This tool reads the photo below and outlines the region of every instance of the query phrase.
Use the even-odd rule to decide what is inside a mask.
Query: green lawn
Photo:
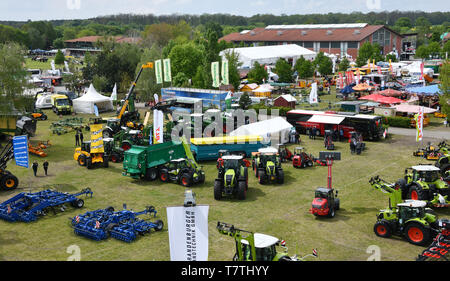
[[[43,71],[52,69],[51,68],[51,62],[52,58],[48,58],[50,59],[46,62],[33,61],[31,58],[26,58],[25,62],[27,70],[28,69],[40,69]]]
[[[333,186],[338,189],[341,200],[341,208],[334,219],[316,218],[308,212],[316,187],[326,186],[327,168],[318,166],[308,169],[295,169],[288,163],[284,164],[285,185],[260,185],[254,176],[250,174],[248,197],[245,201],[226,199],[219,201],[213,200],[213,183],[217,174],[215,162],[201,163],[206,171],[206,183],[192,188],[197,195],[197,203],[210,205],[209,224],[209,260],[231,260],[234,254],[234,240],[218,233],[215,227],[218,221],[235,224],[239,228],[272,235],[285,240],[292,256],[297,246],[301,255],[309,254],[313,248],[317,248],[320,256],[317,260],[332,261],[367,260],[371,254],[366,252],[370,245],[380,246],[382,260],[414,260],[423,249],[398,238],[386,239],[378,238],[373,231],[377,211],[388,206],[388,197],[370,186],[367,179],[380,174],[385,180],[394,181],[401,177],[405,168],[424,161],[412,156],[412,151],[416,149],[415,141],[407,141],[403,136],[394,136],[386,141],[367,143],[367,150],[361,155],[351,155],[347,142],[336,143],[337,149],[342,152],[342,161],[337,161],[333,167]],[[13,192],[0,192],[0,203],[21,191],[37,191],[50,186],[66,192],[76,192],[88,186],[94,191],[93,199],[85,199],[85,206],[81,211],[69,207],[65,213],[51,214],[32,223],[10,223],[0,220],[0,260],[66,260],[71,254],[67,253],[67,248],[72,245],[80,246],[82,260],[170,260],[167,225],[163,231],[145,236],[130,244],[113,239],[97,242],[75,235],[68,220],[80,213],[110,206],[121,209],[124,202],[133,210],[140,211],[149,205],[155,206],[159,217],[167,224],[166,207],[183,203],[184,187],[174,184],[164,184],[160,182],[141,182],[122,175],[122,164],[111,164],[109,168],[91,170],[78,166],[73,156],[75,146],[74,133],[58,136],[50,134],[49,125],[58,118],[48,109],[49,121],[39,121],[36,140],[50,140],[54,145],[47,150],[50,165],[48,178],[44,176],[40,165],[39,177],[34,178],[32,170],[19,167],[12,160],[7,168],[20,179],[19,188]],[[306,147],[308,152],[318,156],[320,150],[324,150],[322,139],[312,140],[302,134],[302,146]],[[437,210],[438,215],[450,217],[450,210]],[[31,161],[37,160],[41,165],[44,160],[31,155]]]

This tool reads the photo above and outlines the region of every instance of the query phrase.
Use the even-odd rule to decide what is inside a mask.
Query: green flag
[[[222,69],[221,73],[222,77],[222,84],[224,85],[228,85],[229,83],[229,65],[227,60],[222,60]]]
[[[212,86],[216,88],[220,86],[220,81],[219,66],[219,62],[212,62],[211,67],[211,71],[213,83]]]
[[[157,60],[156,62],[155,60],[155,71],[156,79],[156,83],[159,84],[163,83],[162,70],[162,62],[161,60]]]
[[[164,82],[170,82],[172,81],[171,70],[171,64],[170,59],[165,59],[163,60],[164,68]]]

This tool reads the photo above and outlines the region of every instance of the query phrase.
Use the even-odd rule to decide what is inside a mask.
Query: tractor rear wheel
[[[380,237],[387,238],[391,237],[392,233],[392,230],[389,224],[386,220],[380,220],[382,221],[377,221],[374,226],[374,231],[376,235]]]
[[[283,184],[284,182],[284,174],[283,170],[278,170],[277,177],[277,183],[279,184]]]
[[[215,180],[214,185],[214,199],[217,200],[221,200],[222,198],[222,182],[219,180]]]
[[[188,173],[183,173],[181,177],[180,182],[184,187],[188,187],[191,186],[192,182],[191,177]]]
[[[410,186],[410,187],[408,195],[408,199],[417,200],[427,200],[427,196],[428,197],[426,193],[421,186],[417,184],[414,184]]]
[[[237,192],[237,196],[239,200],[245,200],[246,198],[246,182],[244,181],[239,181],[238,184]]]
[[[410,223],[405,227],[404,234],[406,238],[410,243],[415,245],[424,246],[430,242],[431,237],[431,233],[430,228],[426,227],[419,223],[414,222]]]
[[[5,174],[1,179],[0,184],[0,189],[9,190],[13,190],[17,188],[19,182],[17,177],[12,174],[8,173],[9,174]]]
[[[108,168],[109,166],[109,160],[107,156],[103,156],[103,166],[104,168]]]
[[[167,170],[161,170],[160,173],[160,180],[165,183],[169,181],[169,177],[168,172]]]
[[[260,184],[264,184],[266,182],[265,177],[266,179],[266,175],[264,171],[263,170],[259,170],[258,173],[258,181]]]

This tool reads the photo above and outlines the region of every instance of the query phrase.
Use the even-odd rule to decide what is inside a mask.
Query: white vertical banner
[[[422,105],[420,108],[419,106],[419,110],[418,114],[415,115],[416,129],[416,141],[418,142],[423,140],[423,127],[424,113],[424,109]]]
[[[161,60],[157,60],[156,62],[155,60],[155,69],[156,83],[159,84],[163,83],[162,68],[162,62]]]
[[[176,207],[167,207],[167,215],[171,261],[208,261],[208,218],[209,206],[205,205],[198,205],[194,207],[174,206]]]
[[[153,113],[153,135],[154,139],[153,143],[155,144],[159,144],[164,142],[163,137],[163,133],[164,127],[163,129],[164,117],[163,112],[159,110],[154,110]],[[156,94],[154,94],[155,104],[159,102],[159,96]]]
[[[220,85],[220,81],[219,66],[219,62],[212,62],[211,65],[211,72],[213,84],[212,85],[213,87],[218,88]]]
[[[229,62],[226,60],[222,60],[222,70],[221,68],[222,84],[224,85],[228,85],[229,83]]]
[[[171,63],[169,58],[163,60],[164,68],[164,82],[171,82],[172,80],[171,67]]]
[[[318,93],[317,82],[314,82],[311,86],[311,91],[309,97],[309,103],[312,104],[317,104],[318,102]]]

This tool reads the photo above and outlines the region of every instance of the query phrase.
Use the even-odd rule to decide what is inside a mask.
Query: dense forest
[[[267,25],[282,24],[321,24],[352,23],[363,22],[371,24],[384,24],[401,33],[414,32],[417,25],[424,26],[440,26],[440,30],[432,30],[438,33],[447,30],[450,25],[450,12],[433,12],[429,13],[421,11],[385,11],[376,13],[372,12],[368,13],[354,12],[346,14],[338,13],[295,15],[283,15],[259,14],[247,17],[227,14],[182,15],[178,14],[156,16],[152,14],[145,15],[125,14],[102,16],[90,19],[39,21],[34,22],[30,21],[17,22],[7,21],[0,21],[0,43],[8,41],[18,42],[30,48],[62,48],[64,40],[68,40],[83,36],[96,35],[107,35],[111,36],[122,35],[136,37],[140,35],[148,26],[156,24],[169,24],[173,25],[182,22],[197,30],[204,30],[203,26],[212,22],[223,27],[219,37],[230,33]]]

